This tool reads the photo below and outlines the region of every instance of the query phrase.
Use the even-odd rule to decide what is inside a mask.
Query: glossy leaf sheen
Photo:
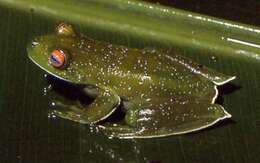
[[[238,57],[247,57],[259,60],[260,34],[260,29],[256,27],[215,18],[181,10],[152,4],[133,0],[99,0],[77,1],[73,1],[73,6],[71,0],[46,0],[42,1],[38,0],[20,0],[18,1],[0,0],[0,3],[9,7],[15,7],[24,11],[28,11],[48,17],[83,25],[92,28],[113,32],[120,33],[123,35],[134,35],[134,37],[145,39],[149,39],[171,43],[176,47],[190,48],[204,50],[205,54],[213,52],[218,55],[224,55]]]

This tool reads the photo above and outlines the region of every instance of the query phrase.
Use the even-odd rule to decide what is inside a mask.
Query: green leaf
[[[177,9],[144,3],[140,1],[112,0],[90,0],[86,1],[80,0],[0,0],[0,29],[1,33],[0,40],[0,109],[1,117],[0,144],[1,148],[0,157],[3,162],[105,162],[145,162],[153,160],[164,162],[260,162],[260,132],[259,127],[260,107],[260,82],[259,47],[260,39],[259,28],[243,24],[223,20]],[[47,85],[42,71],[29,61],[26,52],[26,45],[36,36],[53,30],[53,26],[58,21],[66,21],[74,24],[81,32],[99,40],[141,48],[149,46],[164,48],[172,48],[182,55],[188,56],[200,63],[225,74],[238,76],[232,84],[219,88],[224,95],[219,100],[228,112],[232,114],[232,120],[206,130],[193,134],[157,139],[124,141],[115,139],[107,139],[104,135],[94,132],[95,128],[77,124],[53,117],[53,115],[48,113],[48,101],[44,93],[43,86]]]
[[[18,1],[0,0],[0,3],[7,6],[17,8],[25,11],[42,15],[46,17],[54,18],[59,20],[72,22],[76,24],[81,24],[87,27],[114,32],[130,35],[144,39],[150,39],[170,43],[177,47],[202,49],[211,52],[234,56],[244,56],[260,60],[259,52],[260,44],[259,40],[260,36],[260,29],[252,26],[227,21],[172,8],[164,7],[138,1],[112,0],[108,1],[104,0],[74,1],[68,0],[48,0],[40,1],[30,0]]]

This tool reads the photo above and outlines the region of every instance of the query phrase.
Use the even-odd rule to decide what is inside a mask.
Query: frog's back
[[[187,65],[189,61],[183,58],[173,54],[169,55],[169,52],[152,49],[133,49],[122,46],[109,44],[107,43],[96,41],[83,37],[79,37],[70,47],[73,54],[78,59],[73,64],[82,65],[79,73],[83,74],[82,77],[86,77],[86,84],[90,81],[97,86],[107,86],[113,89],[121,96],[134,96],[137,94],[157,94],[158,96],[163,95],[172,95],[191,87],[195,84],[204,83],[205,87],[199,89],[206,89],[212,85],[212,83],[208,82],[201,76],[194,73],[194,69],[190,69]],[[191,93],[194,94],[198,93],[202,90],[196,89]]]

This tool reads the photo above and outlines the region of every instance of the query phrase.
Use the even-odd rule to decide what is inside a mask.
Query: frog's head
[[[76,62],[76,57],[71,55],[72,50],[73,52],[72,46],[77,39],[76,35],[71,25],[66,24],[61,22],[56,28],[55,33],[49,35],[39,36],[34,39],[28,46],[27,49],[29,58],[37,65],[44,70],[58,78],[71,82],[76,83],[80,83],[79,78],[79,70],[72,66],[72,61]]]

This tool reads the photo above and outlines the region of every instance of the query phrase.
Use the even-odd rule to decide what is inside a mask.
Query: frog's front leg
[[[89,87],[85,87],[83,91],[90,97],[95,99],[94,100],[91,104],[87,105],[82,104],[79,100],[74,101],[66,99],[59,97],[52,102],[54,109],[54,114],[60,117],[81,123],[95,123],[104,119],[113,113],[116,108],[120,103],[120,98],[118,95],[108,88],[104,87],[104,88],[93,87],[87,86]]]

